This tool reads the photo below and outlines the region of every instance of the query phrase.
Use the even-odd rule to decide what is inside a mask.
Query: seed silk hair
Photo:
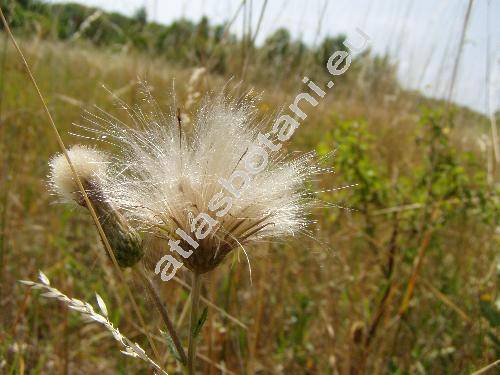
[[[167,116],[161,110],[143,82],[142,104],[131,107],[115,97],[128,119],[122,120],[99,109],[85,113],[81,136],[94,138],[115,145],[117,152],[111,161],[107,175],[102,185],[102,193],[106,200],[119,210],[135,228],[161,239],[180,239],[175,230],[180,227],[186,234],[194,232],[197,216],[205,212],[218,222],[209,235],[199,241],[199,247],[190,258],[183,260],[190,269],[198,273],[206,272],[216,267],[232,249],[267,239],[275,239],[307,232],[309,210],[319,202],[306,187],[312,177],[326,171],[315,162],[315,154],[310,152],[294,158],[286,155],[284,151],[268,151],[268,164],[243,187],[238,197],[230,195],[221,184],[221,180],[230,178],[235,171],[244,169],[245,156],[260,134],[264,133],[267,122],[257,119],[256,100],[248,94],[237,97],[229,95],[226,90],[207,95],[194,117],[191,130],[185,129],[174,107]],[[215,199],[231,199],[231,205],[221,205],[214,211]],[[186,248],[188,244],[181,239]]]

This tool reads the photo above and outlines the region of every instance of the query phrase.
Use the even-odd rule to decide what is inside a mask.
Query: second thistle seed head
[[[106,154],[98,150],[82,145],[75,145],[68,150],[68,154],[75,170],[79,177],[91,201],[98,200],[99,188],[106,175],[106,171],[108,162],[108,158]],[[50,169],[49,180],[52,190],[62,198],[65,202],[75,202],[81,206],[85,206],[85,202],[75,177],[64,154],[57,154],[49,162]]]
[[[138,232],[133,229],[126,220],[106,199],[102,190],[102,185],[106,179],[107,173],[108,158],[106,154],[95,149],[80,145],[76,145],[68,150],[68,155],[79,178],[96,212],[102,227],[111,246],[118,264],[122,267],[131,267],[143,258],[144,254],[142,240]],[[86,207],[85,200],[67,160],[63,154],[59,154],[51,159],[49,180],[53,191],[57,193],[63,200],[76,203],[81,206]]]

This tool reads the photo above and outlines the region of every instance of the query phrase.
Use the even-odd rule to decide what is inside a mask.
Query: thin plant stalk
[[[215,335],[214,318],[214,314],[210,314],[208,321],[208,357],[215,363],[210,365],[209,375],[216,375],[216,368],[214,365],[217,360],[216,360],[214,352],[214,345],[215,341],[214,337]],[[215,300],[216,287],[215,278],[215,274],[213,271],[210,275],[210,283],[209,294],[211,300]]]
[[[474,372],[470,375],[478,375],[487,373],[490,370],[500,365],[500,359],[482,368],[477,371]]]
[[[141,279],[152,299],[164,322],[167,329],[168,333],[172,339],[173,343],[183,365],[186,365],[186,361],[187,361],[185,352],[178,335],[176,331],[173,323],[169,316],[168,312],[164,303],[162,303],[161,298],[159,294],[149,278],[145,275],[143,271],[137,267],[134,269]]]
[[[56,135],[56,139],[66,159],[80,191],[97,229],[104,246],[116,269],[119,277],[125,287],[127,293],[132,303],[133,308],[145,332],[149,343],[157,359],[161,358],[157,350],[151,337],[146,328],[145,322],[130,289],[118,264],[108,240],[101,225],[95,210],[69,156],[67,149],[62,139],[44,98],[33,75],[30,67],[25,57],[12,33],[8,23],[0,6],[0,17],[6,31],[21,59],[30,79],[33,84],[47,116],[52,129]]]
[[[264,295],[266,287],[264,280],[264,278],[260,277],[259,281],[257,297],[255,315],[255,319],[254,323],[253,328],[249,335],[249,354],[247,364],[247,374],[251,375],[255,374],[255,360],[259,339],[259,335],[263,316],[264,304]],[[266,275],[269,267],[269,261],[265,261],[263,270],[261,274]]]
[[[463,48],[466,34],[468,26],[473,3],[473,0],[469,0],[463,23],[457,55],[455,61],[452,72],[451,81],[447,97],[447,107],[449,108],[452,98],[455,86],[456,79],[457,77],[458,69],[462,55]]]
[[[206,304],[211,308],[220,313],[223,317],[244,329],[244,330],[248,331],[248,326],[230,314],[225,310],[221,308],[215,304],[210,300],[200,295],[200,300]],[[172,279],[187,289],[191,291],[193,289],[188,284],[178,277],[176,276]],[[183,318],[184,313],[182,313],[177,324],[178,328],[182,324]]]
[[[189,331],[188,354],[188,367],[187,365],[189,375],[194,375],[195,373],[196,344],[195,329],[198,319],[198,309],[200,296],[201,284],[201,278],[200,274],[193,272],[193,283],[192,290],[191,307],[190,322]]]
[[[182,325],[186,316],[187,316],[188,312],[190,308],[191,302],[191,297],[192,297],[191,293],[190,293],[184,305],[180,315],[176,324],[177,328],[179,329]]]

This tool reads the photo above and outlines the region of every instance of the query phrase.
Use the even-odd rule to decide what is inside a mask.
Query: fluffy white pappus
[[[103,152],[87,146],[81,145],[74,145],[68,151],[69,157],[85,189],[94,190],[104,181],[108,164],[108,156]],[[79,204],[83,204],[82,198],[79,187],[65,156],[61,153],[52,157],[49,163],[50,170],[49,177],[50,188],[65,201],[69,202],[74,201]]]
[[[192,130],[184,129],[174,109],[168,117],[162,113],[147,89],[143,106],[131,107],[120,101],[130,120],[127,124],[103,112],[86,114],[87,124],[80,127],[93,133],[93,137],[116,145],[120,151],[113,161],[113,169],[103,187],[103,196],[118,208],[140,229],[168,239],[179,239],[175,233],[178,227],[193,236],[199,223],[199,215],[207,214],[217,221],[209,235],[199,241],[201,251],[195,251],[196,258],[215,265],[234,248],[263,239],[279,238],[305,231],[308,224],[309,209],[317,203],[313,195],[306,186],[313,176],[325,172],[315,161],[315,156],[312,152],[293,158],[286,156],[282,149],[278,151],[267,150],[267,162],[262,171],[252,174],[246,172],[245,158],[254,144],[258,144],[259,134],[266,134],[268,124],[257,119],[255,106],[256,102],[248,96],[233,98],[221,93],[212,95],[206,98],[195,116]],[[252,177],[244,185],[241,178],[232,180],[241,194],[237,197],[221,184],[222,180],[230,180],[235,171],[241,171]],[[279,141],[271,136],[271,140],[277,145]]]

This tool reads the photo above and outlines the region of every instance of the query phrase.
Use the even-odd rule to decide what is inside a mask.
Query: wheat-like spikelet
[[[190,110],[197,101],[201,96],[201,94],[197,88],[200,82],[203,77],[208,71],[203,67],[195,68],[192,73],[188,82],[187,89],[187,98],[185,104],[185,110]]]
[[[75,298],[71,298],[50,285],[50,281],[46,275],[41,271],[39,271],[39,277],[40,283],[24,280],[20,280],[21,283],[35,289],[45,290],[45,292],[41,294],[43,297],[56,299],[66,304],[71,309],[79,312],[89,321],[94,321],[104,326],[125,349],[120,352],[128,356],[139,358],[150,365],[155,370],[163,374],[168,375],[158,364],[154,362],[138,344],[133,342],[122,334],[109,320],[108,311],[107,307],[103,299],[96,292],[96,299],[99,307],[102,314],[96,312],[91,304]]]

